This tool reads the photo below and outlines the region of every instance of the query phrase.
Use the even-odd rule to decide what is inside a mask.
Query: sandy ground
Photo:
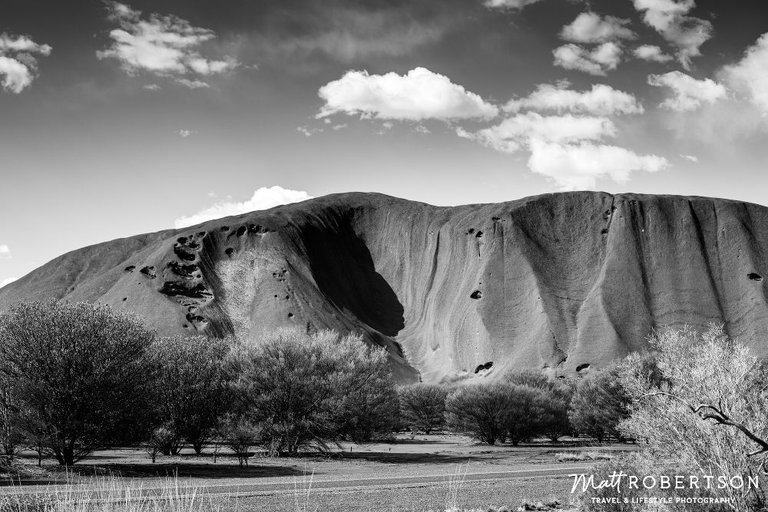
[[[213,492],[240,494],[232,504],[232,510],[333,510],[406,511],[443,510],[451,503],[465,508],[518,507],[522,500],[537,501],[555,498],[566,504],[571,500],[569,471],[576,467],[588,468],[594,462],[585,454],[609,456],[615,452],[635,449],[628,445],[584,446],[576,442],[535,444],[520,447],[483,445],[463,436],[447,435],[414,436],[404,435],[393,442],[361,445],[346,444],[328,455],[309,454],[288,458],[271,458],[257,455],[250,459],[248,467],[239,467],[236,460],[224,449],[215,464],[210,452],[198,457],[190,451],[174,457],[160,457],[154,465],[142,450],[122,449],[98,452],[78,463],[74,472],[67,475],[49,461],[40,473],[38,488],[68,480],[88,485],[95,475],[119,474],[127,483],[145,488],[161,485],[174,475],[191,486],[209,489]],[[583,460],[559,462],[565,452]],[[34,473],[32,453],[22,459]],[[8,486],[0,492],[10,492]]]

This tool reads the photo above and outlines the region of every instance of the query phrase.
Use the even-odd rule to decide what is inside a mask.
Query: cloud
[[[536,90],[527,97],[511,100],[504,106],[504,110],[510,112],[516,112],[522,109],[528,109],[578,113],[596,115],[640,114],[645,111],[634,95],[613,88],[604,84],[594,84],[590,90],[584,91],[577,91],[566,88],[570,85],[566,82],[555,85],[547,84],[540,84]]]
[[[598,46],[590,51],[581,46],[574,44],[567,44],[557,48],[552,52],[555,58],[554,64],[568,70],[576,70],[598,76],[602,76],[606,75],[606,71],[615,69],[621,61],[622,50],[620,46],[613,42],[607,42]]]
[[[462,131],[459,135],[465,138],[471,138],[499,151],[513,153],[530,146],[533,140],[563,143],[587,140],[600,140],[605,137],[614,137],[616,133],[616,127],[609,119],[602,117],[588,117],[568,115],[562,116],[543,116],[537,113],[531,112],[525,114],[517,115],[506,119],[497,125],[481,130],[474,134]]]
[[[218,203],[195,214],[181,217],[175,220],[175,227],[179,229],[191,226],[214,219],[251,212],[257,210],[265,210],[276,206],[298,202],[311,199],[310,195],[303,191],[285,189],[279,186],[265,187],[257,189],[249,200],[242,202],[224,202]]]
[[[705,103],[711,104],[726,97],[727,93],[725,86],[710,79],[698,80],[688,75],[678,71],[674,71],[661,75],[648,75],[648,83],[653,86],[670,88],[674,96],[664,101],[660,106],[667,109],[678,111],[690,111],[698,108]]]
[[[687,15],[695,6],[695,0],[633,0],[635,9],[644,13],[644,22],[658,32],[669,42],[677,47],[677,58],[689,70],[691,57],[701,56],[700,47],[712,37],[712,24],[708,21]]]
[[[401,76],[393,72],[382,75],[371,75],[366,71],[349,71],[340,78],[321,87],[317,93],[326,102],[316,117],[320,118],[339,113],[344,113],[350,115],[359,114],[363,117],[383,119],[418,121],[428,119],[449,120],[478,118],[490,119],[498,115],[498,108],[486,102],[478,95],[468,91],[460,85],[454,84],[446,76],[435,73],[423,67],[418,67]]]
[[[147,84],[143,86],[143,89],[151,91],[157,91],[161,89],[159,85],[155,84]]]
[[[176,82],[188,88],[192,89],[209,88],[209,84],[203,81],[197,80],[191,80],[184,78],[177,78]]]
[[[568,25],[564,26],[561,32],[561,38],[567,41],[578,43],[601,43],[623,39],[632,39],[636,38],[636,34],[624,26],[630,23],[630,20],[609,16],[602,17],[596,13],[590,12],[585,12],[578,15],[573,22]]]
[[[699,160],[697,156],[692,155],[680,154],[679,156],[684,159],[694,163],[698,163]]]
[[[148,19],[141,19],[141,11],[137,11],[124,4],[116,2],[107,2],[110,9],[110,20],[117,22],[120,28],[114,29],[109,33],[112,43],[106,50],[97,51],[96,55],[100,59],[116,59],[126,72],[133,75],[141,71],[162,76],[175,76],[189,74],[196,74],[205,76],[223,73],[238,67],[238,63],[234,58],[226,56],[219,60],[207,59],[198,52],[201,45],[215,38],[215,34],[212,30],[193,26],[187,21],[172,15],[163,16],[156,14],[151,14]]]
[[[467,23],[456,6],[466,4],[467,0],[451,0],[413,3],[405,0],[386,2],[352,2],[341,0],[295,0],[291,9],[265,9],[258,18],[251,21],[254,31],[240,38],[242,46],[240,51],[253,56],[266,67],[277,66],[283,71],[306,73],[322,73],[331,62],[347,64],[346,70],[378,58],[407,56],[417,49],[437,43],[457,27],[464,27]]]
[[[489,8],[498,9],[515,9],[519,10],[529,5],[536,3],[541,0],[485,0],[484,5]]]
[[[14,37],[2,32],[0,35],[0,53],[22,52],[29,53],[37,53],[45,56],[49,56],[52,50],[52,46],[45,44],[39,44],[35,42],[28,36],[23,35]]]
[[[9,284],[18,280],[18,278],[16,277],[11,277],[0,280],[0,288],[2,288]]]
[[[194,130],[182,129],[181,129],[176,133],[183,138],[187,138],[198,133],[198,132]]]
[[[28,36],[12,36],[2,32],[0,36],[0,77],[2,77],[2,86],[5,91],[19,94],[32,83],[36,75],[37,69],[37,61],[34,54],[45,56],[51,55],[52,47],[46,44],[38,44]]]
[[[12,255],[9,246],[6,244],[0,244],[0,259],[11,259]]]
[[[531,155],[527,164],[533,172],[548,177],[564,190],[593,189],[598,179],[609,178],[617,182],[626,182],[632,172],[658,172],[669,166],[667,159],[654,155],[639,155],[630,150],[615,146],[594,144],[589,142],[574,144],[560,144],[533,139],[531,143]]]
[[[729,84],[735,91],[744,96],[754,105],[759,108],[763,115],[768,115],[768,33],[761,36],[754,45],[747,49],[742,59],[736,64],[724,67],[719,76]]]
[[[547,116],[534,112],[514,115],[493,126],[473,132],[460,128],[455,131],[459,137],[470,139],[501,152],[512,153],[529,150],[528,167],[534,172],[548,177],[564,190],[594,187],[598,179],[608,178],[621,182],[628,180],[631,173],[636,171],[655,172],[663,169],[669,165],[665,159],[654,155],[639,155],[631,150],[603,143],[604,139],[616,137],[618,132],[616,125],[606,115],[643,113],[643,109],[634,96],[601,84],[594,85],[591,90],[583,92],[568,90],[566,82],[555,86],[544,84],[526,98],[510,101],[504,109],[515,112],[526,108],[572,112],[565,115]]]
[[[653,45],[642,45],[634,49],[633,53],[636,58],[647,61],[652,62],[665,63],[671,61],[674,57],[663,53],[660,47]]]

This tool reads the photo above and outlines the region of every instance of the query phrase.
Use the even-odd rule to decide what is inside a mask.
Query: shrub
[[[224,442],[234,453],[238,460],[240,466],[248,466],[248,459],[252,454],[251,449],[258,444],[262,438],[259,426],[244,416],[228,413],[219,422],[218,429],[218,434]]]
[[[482,442],[493,445],[499,440],[504,440],[508,426],[509,398],[514,385],[503,383],[471,384],[456,390],[447,397],[446,404],[446,417],[449,428],[454,431],[467,434]]]
[[[564,435],[571,433],[572,429],[568,415],[568,408],[574,392],[574,387],[571,382],[556,380],[539,371],[531,370],[514,370],[506,375],[506,380],[518,386],[526,387],[537,391],[535,402],[536,425],[533,429],[536,435],[545,435],[554,442]]]
[[[421,431],[428,435],[433,431],[442,428],[445,424],[445,406],[447,395],[446,389],[439,385],[421,384],[416,384],[400,388],[399,393],[401,416],[404,423],[412,429]]]
[[[307,334],[299,330],[286,329],[275,332],[259,344],[241,344],[232,356],[232,370],[237,377],[233,385],[242,412],[252,422],[259,425],[262,444],[266,446],[271,454],[294,453],[307,446],[323,450],[328,449],[328,444],[344,436],[359,440],[369,439],[377,433],[388,430],[397,418],[397,398],[390,377],[385,354],[380,350],[371,350],[365,347],[361,337],[350,335],[343,337],[330,331]]]
[[[508,440],[516,447],[520,442],[528,441],[540,433],[542,429],[542,419],[544,411],[542,406],[547,396],[545,391],[527,386],[513,384],[508,386],[507,395],[507,402],[504,423]]]
[[[368,442],[374,439],[391,436],[399,420],[399,401],[396,389],[392,379],[386,351],[382,349],[369,349],[360,336],[348,336],[330,345],[329,350],[340,363],[339,374],[340,382],[334,393],[334,402],[336,436],[358,442]]]
[[[650,340],[657,351],[655,369],[653,365],[643,364],[640,355],[631,355],[621,367],[622,382],[629,395],[631,416],[620,425],[628,435],[643,441],[646,447],[641,457],[652,467],[658,467],[673,457],[678,470],[694,475],[710,475],[739,476],[745,478],[760,474],[762,458],[746,455],[760,447],[745,434],[749,432],[758,439],[768,439],[768,391],[766,387],[768,376],[765,366],[749,353],[747,348],[727,337],[721,327],[714,326],[702,333],[688,327],[661,331]],[[732,500],[731,507],[738,511],[761,510],[766,504],[765,496],[759,488],[748,491],[727,488],[715,490],[715,494]]]
[[[594,437],[599,442],[603,442],[608,435],[620,439],[624,438],[618,428],[619,422],[628,416],[628,398],[620,382],[619,371],[614,368],[590,374],[579,381],[572,397],[568,414],[571,425],[576,432]]]
[[[0,374],[14,383],[11,389],[15,400],[36,424],[25,427],[30,436],[36,436],[52,450],[61,465],[70,465],[97,448],[128,444],[140,439],[146,430],[150,415],[148,383],[153,379],[145,352],[155,338],[137,318],[114,311],[105,305],[48,301],[17,304],[0,318]]]
[[[158,416],[169,435],[165,436],[166,444],[159,449],[166,455],[178,453],[182,445],[182,439],[190,443],[197,454],[201,453],[204,442],[209,438],[227,404],[228,380],[224,365],[225,359],[229,351],[230,341],[199,336],[185,337],[178,336],[158,339],[151,347],[149,352],[154,365],[159,369],[154,394]]]

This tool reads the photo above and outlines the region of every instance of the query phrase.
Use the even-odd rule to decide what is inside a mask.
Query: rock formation
[[[437,207],[376,194],[341,194],[213,221],[185,229],[164,231],[99,244],[65,254],[0,290],[0,312],[16,301],[49,298],[102,302],[137,313],[162,334],[199,333],[253,337],[280,326],[362,332],[367,342],[388,348],[395,375],[402,381],[438,381],[469,377],[493,377],[512,367],[535,367],[566,373],[597,367],[646,346],[647,336],[657,327],[719,322],[762,357],[768,353],[768,304],[763,276],[768,276],[768,207],[719,199],[580,192],[538,196],[500,204]]]

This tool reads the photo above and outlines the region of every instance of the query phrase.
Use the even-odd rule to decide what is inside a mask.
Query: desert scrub
[[[85,483],[76,483],[71,479],[65,484],[28,492],[21,488],[14,489],[16,493],[0,497],[0,512],[237,512],[239,508],[235,500],[211,495],[192,485],[177,478],[167,478],[159,487],[148,489],[139,484],[117,477],[96,477]]]

